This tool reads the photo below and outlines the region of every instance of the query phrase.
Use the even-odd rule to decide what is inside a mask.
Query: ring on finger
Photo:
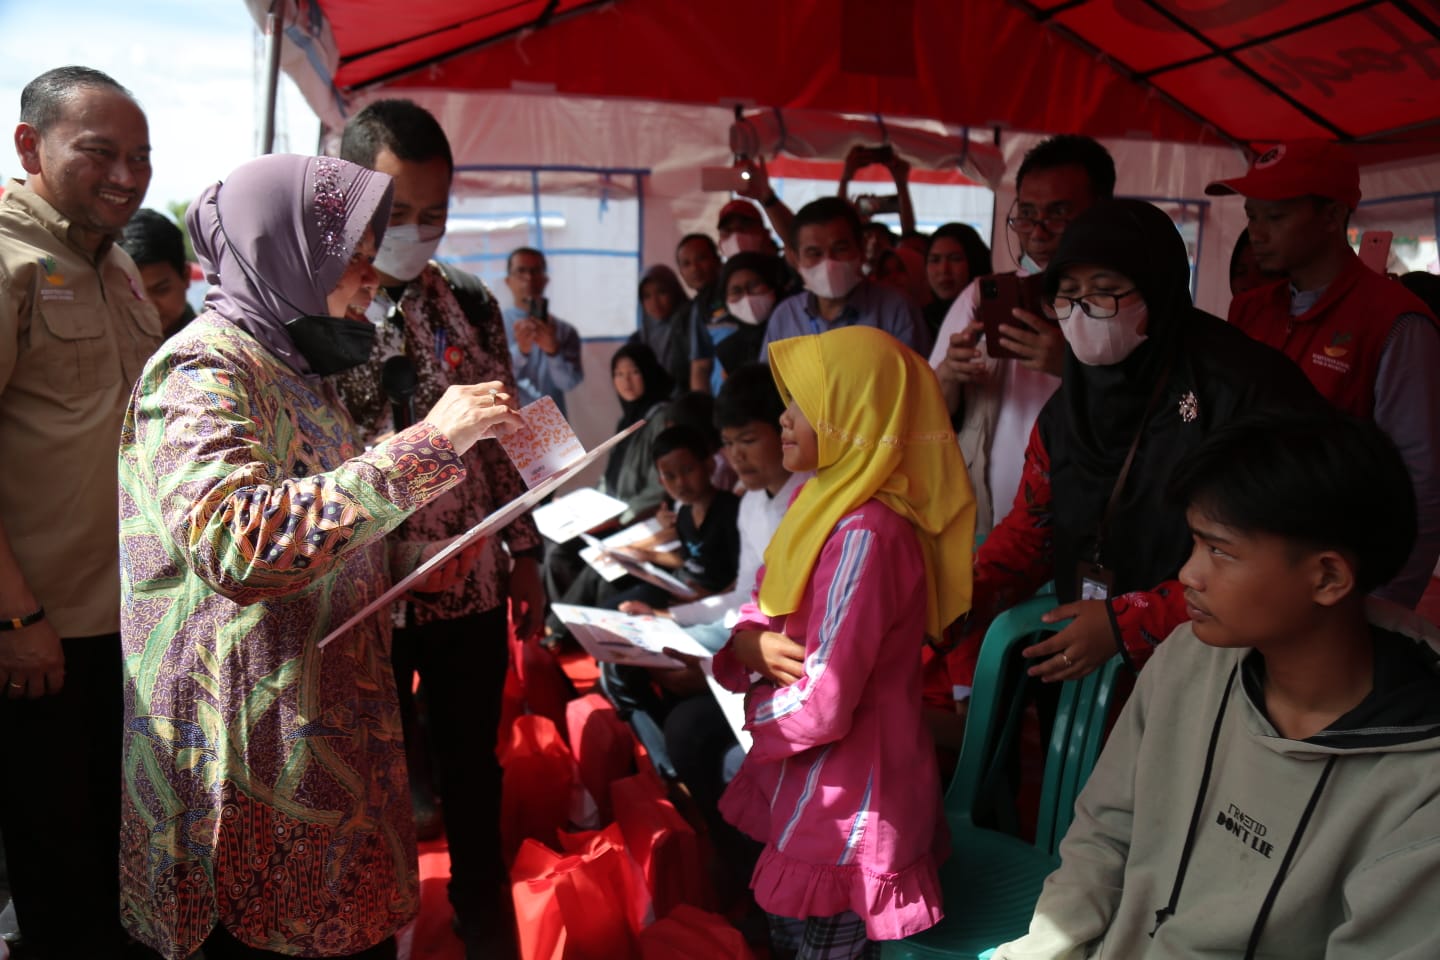
[[[1066,653],[1062,652],[1061,657],[1063,663],[1066,668],[1073,666],[1073,663]]]

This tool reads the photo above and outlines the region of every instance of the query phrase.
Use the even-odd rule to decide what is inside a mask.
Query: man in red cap
[[[1397,444],[1410,471],[1419,507],[1419,537],[1403,573],[1376,593],[1412,608],[1420,601],[1440,552],[1440,386],[1434,372],[1440,369],[1440,330],[1427,306],[1395,281],[1366,267],[1348,244],[1348,220],[1361,199],[1358,166],[1342,145],[1327,141],[1300,141],[1278,145],[1259,157],[1244,176],[1207,185],[1208,195],[1244,195],[1251,242],[1259,268],[1287,278],[1243,293],[1232,301],[1228,319],[1255,339],[1284,351],[1335,406],[1352,414],[1374,420]]]

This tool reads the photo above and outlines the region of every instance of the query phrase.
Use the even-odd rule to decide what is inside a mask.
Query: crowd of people
[[[600,685],[663,773],[683,785],[762,924],[772,957],[861,958],[966,909],[964,890],[942,889],[944,760],[960,748],[982,640],[999,613],[1052,588],[1054,634],[1023,652],[1037,689],[1086,676],[1117,656],[1139,680],[1089,781],[1027,934],[998,948],[1000,959],[1167,955],[1440,956],[1430,899],[1440,892],[1440,633],[1413,617],[1440,554],[1440,348],[1432,277],[1398,281],[1365,267],[1348,244],[1349,218],[1361,200],[1358,167],[1335,143],[1284,143],[1208,192],[1242,196],[1249,226],[1234,257],[1228,323],[1193,306],[1187,246],[1164,211],[1124,195],[1105,147],[1078,134],[1044,139],[1023,157],[1005,227],[1022,254],[1014,274],[996,275],[984,240],[966,223],[917,232],[905,161],[887,147],[852,150],[837,193],[790,211],[753,160],[743,195],[639,278],[637,331],[610,359],[620,430],[645,422],[609,453],[599,488],[625,505],[617,526],[654,519],[679,545],[666,563],[697,600],[628,577],[609,583],[525,516],[434,570],[402,602],[323,645],[320,639],[525,487],[497,439],[522,427],[517,408],[547,396],[561,409],[583,378],[580,331],[550,310],[544,250],[509,251],[504,306],[478,278],[435,259],[449,212],[455,159],[436,118],[408,100],[375,100],[348,121],[337,157],[264,156],[227,172],[189,205],[185,230],[142,205],[151,173],[146,117],[128,91],[103,72],[65,66],[24,87],[15,142],[24,174],[0,196],[0,470],[0,828],[26,958],[395,958],[397,934],[420,909],[416,834],[447,836],[454,924],[471,958],[517,955],[500,828],[501,771],[493,753],[511,638],[561,651],[568,638],[547,607],[562,600],[675,619],[714,659],[665,670],[603,665]],[[900,193],[898,237],[846,196],[852,176],[871,163],[888,168]],[[746,750],[708,688],[705,673],[745,699]],[[198,316],[188,305],[187,237],[209,288]],[[1029,291],[997,325],[984,309],[1000,288]]]

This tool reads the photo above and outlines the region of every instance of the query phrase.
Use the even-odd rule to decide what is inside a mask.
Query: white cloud
[[[0,118],[18,116],[19,95],[24,84],[44,70],[74,62],[105,71],[132,90],[144,108],[150,123],[154,174],[145,204],[163,210],[170,201],[185,201],[257,153],[263,61],[259,34],[242,0],[161,0],[125,5],[108,0],[68,0],[63,14],[68,30],[57,29],[55,11],[43,5],[0,4],[0,35],[7,38],[6,58],[0,59]],[[282,76],[277,149],[303,153],[314,152],[320,124],[289,79]],[[9,178],[23,174],[11,149],[0,148],[0,173]]]

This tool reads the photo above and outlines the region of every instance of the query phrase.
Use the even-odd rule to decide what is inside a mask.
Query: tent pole
[[[276,12],[279,0],[272,0],[271,6],[266,18],[266,68],[264,116],[259,146],[261,154],[273,153],[274,146],[277,98],[283,36]]]

